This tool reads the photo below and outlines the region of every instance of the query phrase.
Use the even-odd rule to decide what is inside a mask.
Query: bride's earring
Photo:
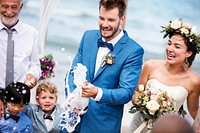
[[[189,63],[187,58],[186,57],[184,64],[183,65],[183,69],[186,71],[189,67]]]

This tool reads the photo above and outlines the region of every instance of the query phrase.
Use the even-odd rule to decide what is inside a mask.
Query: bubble
[[[61,51],[65,51],[65,48],[61,48]]]
[[[11,114],[6,114],[6,117],[9,117],[10,115]]]
[[[26,90],[24,90],[23,89],[22,94],[26,94]]]
[[[16,130],[17,129],[16,125],[14,128],[13,126],[13,130]]]

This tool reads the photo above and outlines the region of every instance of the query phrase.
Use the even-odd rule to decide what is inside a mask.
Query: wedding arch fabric
[[[40,10],[39,31],[39,37],[40,51],[40,55],[43,56],[44,54],[45,43],[46,39],[48,24],[50,17],[54,9],[57,4],[57,2],[60,0],[42,0],[40,1],[41,3]]]

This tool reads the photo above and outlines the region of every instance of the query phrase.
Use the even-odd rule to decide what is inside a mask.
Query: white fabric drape
[[[49,20],[54,8],[55,8],[56,5],[59,0],[41,0],[40,15],[39,30],[39,37],[40,51],[40,55],[43,56],[44,54],[44,52],[46,37],[48,25]]]

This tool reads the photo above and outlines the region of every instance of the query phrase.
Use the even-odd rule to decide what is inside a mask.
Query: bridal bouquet
[[[45,56],[44,56],[40,58],[41,69],[41,73],[40,80],[42,80],[48,78],[54,77],[54,71],[56,63],[55,62],[53,59],[53,58],[52,54],[50,54]]]
[[[89,98],[83,97],[82,96],[82,87],[86,82],[86,76],[87,68],[81,64],[79,62],[76,67],[72,72],[74,76],[74,83],[76,86],[76,87],[72,93],[70,93],[63,105],[62,105],[65,111],[61,114],[61,119],[60,126],[62,129],[66,129],[68,132],[72,132],[74,131],[76,126],[80,121],[80,115],[84,115],[82,114],[86,113],[88,104],[89,102]]]
[[[166,91],[163,91],[160,89],[152,87],[149,83],[146,88],[146,90],[142,84],[140,85],[139,86],[139,90],[137,91],[135,91],[134,98],[134,104],[131,108],[129,112],[132,113],[136,113],[134,112],[139,111],[141,114],[143,119],[146,123],[148,128],[150,128],[152,127],[154,122],[158,117],[167,113],[173,112],[175,111],[174,109],[175,103],[174,99],[170,97]]]

